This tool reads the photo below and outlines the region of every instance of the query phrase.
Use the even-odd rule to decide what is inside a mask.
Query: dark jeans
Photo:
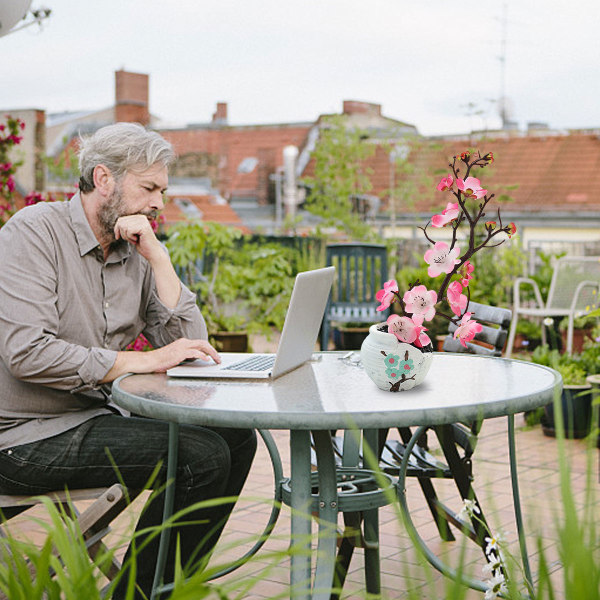
[[[162,461],[158,476],[152,487],[157,488],[165,483],[168,443],[168,423],[150,419],[107,415],[94,418],[78,427],[48,439],[0,451],[0,493],[15,494],[37,494],[66,487],[77,488],[109,486],[118,481],[109,453],[125,484],[131,490],[143,490],[157,465]],[[239,495],[248,474],[256,449],[255,431],[181,425],[180,430],[174,512],[204,500]],[[164,581],[170,581],[173,574],[176,541],[179,535],[182,564],[201,559],[214,547],[233,507],[233,502],[186,513],[182,520],[190,524],[173,527]],[[143,538],[136,538],[136,582],[149,598],[157,559],[158,541],[157,537],[142,550],[138,550]],[[147,503],[137,523],[137,531],[162,524],[164,493]],[[123,598],[128,577],[123,577],[114,598]],[[126,562],[131,555],[131,545],[125,557]]]

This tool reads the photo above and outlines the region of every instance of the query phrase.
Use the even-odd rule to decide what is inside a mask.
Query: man
[[[189,358],[220,360],[218,354],[208,342],[205,323],[197,307],[194,294],[179,282],[167,253],[154,234],[151,221],[163,207],[163,196],[168,184],[167,168],[174,158],[172,147],[160,136],[136,124],[120,123],[102,128],[81,143],[79,192],[68,202],[44,203],[20,210],[0,231],[0,494],[34,494],[67,487],[105,487],[117,481],[113,460],[125,484],[133,490],[142,490],[159,462],[164,462],[154,486],[164,485],[169,424],[154,420],[123,416],[110,404],[110,382],[122,374],[163,371]],[[181,427],[175,511],[206,499],[239,495],[257,447],[254,431]],[[198,524],[181,527],[172,535],[165,580],[173,575],[175,544],[179,533],[183,565],[190,559],[199,560],[213,548],[233,505],[189,512],[184,519]],[[137,554],[138,597],[150,596],[158,544],[157,538]],[[146,505],[137,525],[138,530],[161,523],[162,495]],[[142,332],[156,349],[146,353],[124,350]],[[115,596],[122,599],[127,582],[124,576]]]

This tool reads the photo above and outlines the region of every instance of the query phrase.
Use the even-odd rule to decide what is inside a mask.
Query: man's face
[[[114,240],[114,228],[117,221],[120,217],[137,214],[141,214],[153,221],[164,207],[163,194],[166,190],[168,182],[167,168],[159,163],[157,163],[145,171],[129,171],[120,179],[115,182],[114,189],[98,212],[98,220],[107,238]]]

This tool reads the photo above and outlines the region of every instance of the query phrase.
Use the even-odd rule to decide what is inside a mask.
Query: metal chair
[[[48,492],[34,496],[0,495],[0,514],[2,521],[0,528],[0,536],[4,537],[8,534],[4,529],[4,524],[11,519],[37,505],[42,504],[42,498],[48,498],[63,509],[61,512],[77,520],[81,532],[86,542],[87,551],[92,559],[96,556],[101,549],[106,550],[102,540],[110,531],[110,523],[128,506],[129,502],[125,488],[119,484],[115,484],[108,488],[98,488]],[[102,565],[103,574],[110,580],[115,578],[121,567],[120,563],[114,559],[111,563]],[[82,513],[78,513],[75,502],[94,500]]]
[[[486,534],[484,526],[485,519],[482,511],[477,519],[468,524],[458,518],[457,514],[440,501],[432,483],[438,478],[453,479],[462,499],[475,500],[480,511],[481,508],[472,485],[472,456],[474,452],[481,422],[465,424],[461,423],[432,427],[445,458],[445,462],[432,455],[428,450],[426,432],[414,446],[408,461],[407,476],[417,478],[442,539],[449,541],[456,539],[448,525],[453,525],[464,532],[485,550],[484,538]],[[509,309],[484,305],[470,301],[469,309],[473,316],[483,327],[482,331],[465,347],[452,336],[457,327],[450,323],[449,332],[444,341],[443,350],[451,352],[464,352],[486,356],[501,356],[507,337],[512,315]],[[398,475],[400,464],[413,434],[411,428],[398,428],[401,441],[391,440],[385,442],[380,462],[381,469],[388,474]]]
[[[331,322],[348,323],[353,322],[371,324],[386,320],[389,314],[389,310],[377,312],[376,308],[379,304],[375,297],[378,290],[382,289],[387,277],[387,247],[379,244],[341,243],[326,246],[326,264],[336,266],[336,276],[324,315],[321,333],[321,350],[327,350],[331,331]]]
[[[442,539],[446,541],[456,540],[450,525],[459,529],[480,546],[485,556],[486,520],[472,485],[472,459],[481,423],[457,424],[433,427],[445,459],[445,463],[428,451],[427,432],[425,431],[411,451],[406,475],[417,478]],[[377,508],[386,504],[389,496],[383,501],[385,486],[374,474],[370,477],[365,470],[369,464],[362,452],[362,444],[355,432],[348,431],[342,436],[331,435],[336,460],[342,479],[337,482],[339,486],[348,488],[352,503],[338,509],[343,514],[344,528],[339,533],[339,548],[336,560],[336,588],[342,589],[355,547],[363,548],[365,553],[365,571],[372,576],[366,582],[370,593],[378,593],[378,547],[372,543],[372,531],[378,527]],[[469,309],[473,316],[482,326],[482,330],[465,348],[452,336],[457,327],[451,323],[444,342],[443,351],[466,352],[488,356],[500,356],[506,342],[512,313],[507,309],[470,302]],[[401,440],[387,440],[389,431],[370,432],[369,446],[373,456],[379,456],[379,468],[385,476],[398,477],[403,456],[413,434],[411,427],[398,428]],[[481,512],[469,524],[460,518],[456,513],[439,500],[433,481],[440,478],[454,480],[461,498],[474,501]],[[359,480],[366,487],[360,487],[351,479],[344,479],[344,469],[363,469]],[[378,503],[369,503],[368,493],[378,495]],[[330,600],[337,600],[339,593],[333,592]]]
[[[516,334],[518,320],[520,316],[531,317],[539,320],[549,317],[567,317],[568,321],[566,350],[567,354],[572,354],[574,319],[588,313],[598,306],[600,286],[600,256],[588,257],[572,256],[559,258],[556,262],[551,281],[546,302],[544,303],[537,283],[532,278],[520,277],[515,280],[513,296],[514,302],[514,316],[511,326],[505,356],[510,357],[512,353]],[[521,290],[528,285],[533,291],[535,299],[535,306],[527,306],[521,296]],[[542,326],[542,343],[546,344],[546,331]]]

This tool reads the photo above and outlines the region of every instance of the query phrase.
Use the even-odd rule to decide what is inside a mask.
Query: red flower
[[[517,232],[517,228],[514,222],[512,222],[508,225],[507,229],[507,233],[509,238],[510,238]]]

